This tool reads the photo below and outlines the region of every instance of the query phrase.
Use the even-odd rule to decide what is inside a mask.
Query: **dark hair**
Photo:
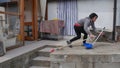
[[[97,17],[99,16],[95,13],[91,13],[89,16],[90,19],[94,18],[96,16]]]

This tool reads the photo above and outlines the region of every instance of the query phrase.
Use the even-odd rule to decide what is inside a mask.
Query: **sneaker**
[[[66,44],[71,44],[71,42],[69,41],[65,41],[68,43]]]
[[[83,47],[86,42],[86,40],[84,40],[82,45]]]
[[[68,46],[71,48],[74,46],[70,45]]]
[[[85,41],[84,39],[83,44],[86,43],[86,39]]]

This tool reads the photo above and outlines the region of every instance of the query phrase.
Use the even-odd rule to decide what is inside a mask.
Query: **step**
[[[50,57],[37,57],[33,59],[31,63],[33,67],[34,66],[45,66],[49,67],[50,65]]]
[[[48,48],[45,48],[41,50],[38,51],[38,55],[40,56],[49,57],[50,55],[50,50],[54,48],[46,47]]]
[[[36,66],[32,66],[28,68],[49,68],[51,67],[46,67]]]

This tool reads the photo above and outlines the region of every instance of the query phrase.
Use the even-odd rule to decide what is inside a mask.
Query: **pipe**
[[[113,29],[112,36],[112,40],[115,41],[115,32],[116,28],[115,30],[116,23],[116,19],[117,11],[117,0],[114,0],[114,7],[113,20]]]

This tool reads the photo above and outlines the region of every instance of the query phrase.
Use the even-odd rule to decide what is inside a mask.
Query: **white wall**
[[[119,26],[120,26],[120,0],[117,0],[117,21],[116,25]]]
[[[114,0],[78,0],[78,19],[80,19],[86,17],[91,13],[93,12],[97,13],[99,17],[98,18],[96,21],[96,27],[100,28],[105,27],[110,31],[112,31],[113,27],[113,9],[114,5],[113,7],[114,3]],[[57,2],[49,2],[48,5],[48,19],[50,20],[54,18],[57,18]],[[120,18],[120,13],[119,11],[118,18]],[[119,23],[120,25],[120,19],[118,19]],[[120,5],[119,6],[120,8]],[[119,10],[120,12],[120,9]]]
[[[53,1],[55,2],[49,2],[48,5],[48,20],[53,20],[51,19],[57,18],[57,2]]]
[[[100,28],[105,27],[111,31],[112,31],[113,23],[113,6],[114,0],[78,0],[78,19],[79,19],[83,18],[87,16],[91,13],[93,12],[97,13],[99,17],[98,18],[96,21],[96,27]]]

